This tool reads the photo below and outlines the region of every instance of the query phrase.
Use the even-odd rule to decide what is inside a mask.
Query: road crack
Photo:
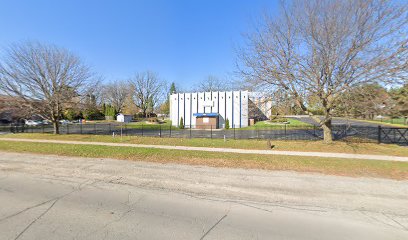
[[[75,192],[80,191],[83,189],[81,187],[89,181],[89,179],[81,183],[73,190],[63,195],[47,201],[29,208],[12,215],[12,216],[7,217],[5,218],[9,218],[17,215],[30,209],[46,204],[46,203],[54,201],[47,209],[36,218],[29,224],[18,234],[14,240],[16,240],[20,238],[26,231],[40,219],[50,211],[58,201]]]
[[[216,226],[224,219],[228,216],[228,213],[226,214],[222,217],[208,230],[200,239],[201,240],[203,240]]]

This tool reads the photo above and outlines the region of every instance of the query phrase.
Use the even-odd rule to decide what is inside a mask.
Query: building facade
[[[183,123],[186,128],[224,128],[228,118],[230,128],[236,128],[247,127],[251,118],[256,118],[256,120],[265,119],[269,118],[270,114],[270,101],[266,101],[256,93],[245,91],[217,91],[214,92],[177,93],[170,95],[170,117],[173,126],[178,126],[179,128],[181,118],[183,119]]]

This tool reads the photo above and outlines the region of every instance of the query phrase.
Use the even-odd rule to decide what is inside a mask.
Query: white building
[[[132,115],[125,115],[121,113],[119,114],[117,114],[117,122],[121,122],[128,123],[132,121],[133,117]]]
[[[257,93],[245,91],[234,91],[220,92],[215,92],[178,93],[170,95],[170,117],[173,126],[179,126],[181,117],[185,126],[185,127],[200,128],[203,126],[211,126],[213,128],[224,128],[226,120],[228,119],[230,128],[239,128],[248,126],[249,122],[249,119],[264,120],[270,117],[271,107],[271,101]]]

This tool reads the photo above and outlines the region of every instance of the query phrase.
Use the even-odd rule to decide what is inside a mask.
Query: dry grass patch
[[[138,161],[145,161],[161,163],[174,163],[196,165],[202,165],[214,167],[243,168],[253,169],[276,170],[319,173],[333,175],[350,176],[357,177],[361,176],[370,177],[376,177],[396,179],[408,179],[408,162],[403,162],[359,160],[331,158],[267,155],[224,153],[219,153],[195,151],[188,151],[142,148],[81,145],[58,144],[40,143],[14,142],[0,141],[0,151],[21,152],[43,154],[54,154],[58,155],[100,158],[111,158]]]
[[[71,135],[33,134],[26,133],[22,134],[7,134],[0,137],[15,138],[41,139],[98,142],[128,143],[139,144],[160,145],[183,146],[205,147],[224,148],[247,149],[267,149],[267,140],[246,140],[242,139],[236,140],[231,140],[215,139],[195,138],[191,139],[185,138],[164,138],[152,137],[130,136],[118,137],[114,138],[106,135]],[[314,152],[325,152],[344,153],[367,154],[397,156],[408,156],[408,147],[400,146],[393,144],[361,143],[355,142],[348,142],[336,141],[331,144],[327,144],[321,141],[276,141],[272,140],[272,145],[275,145],[275,150]]]

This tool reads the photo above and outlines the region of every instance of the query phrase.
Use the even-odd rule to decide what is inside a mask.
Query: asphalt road
[[[222,169],[196,166],[168,165],[105,159],[91,159],[6,153],[0,151],[0,239],[408,239],[408,182],[369,178],[354,178],[285,172],[233,169]]]

